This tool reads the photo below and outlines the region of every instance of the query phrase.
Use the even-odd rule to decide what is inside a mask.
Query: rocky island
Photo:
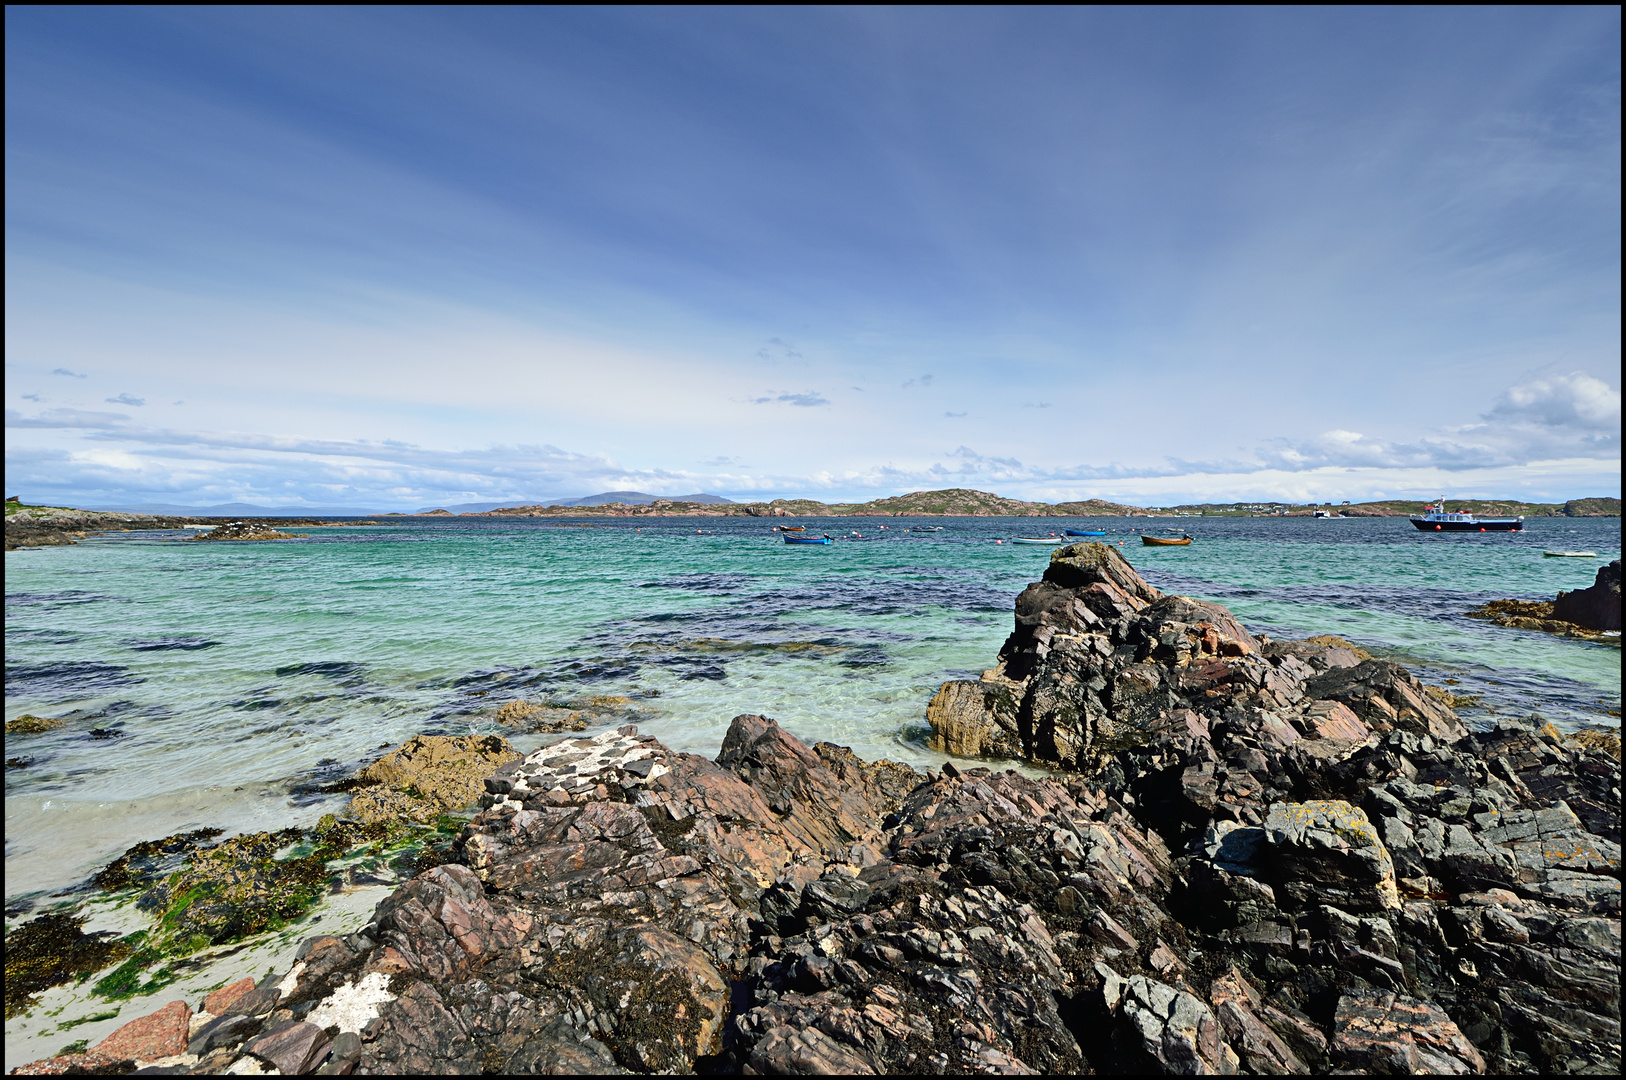
[[[765,716],[736,716],[715,759],[675,751],[630,726],[557,742],[521,759],[491,743],[479,811],[443,857],[392,891],[358,932],[306,938],[291,968],[166,1005],[85,1050],[14,1071],[297,1074],[722,1072],[773,1073],[1617,1073],[1620,1065],[1620,740],[1600,731],[1567,737],[1534,717],[1474,733],[1401,666],[1362,657],[1335,639],[1278,643],[1250,633],[1223,607],[1153,590],[1114,550],[1095,544],[1064,547],[1017,601],[1015,630],[982,680],[948,683],[930,705],[938,745],[961,756],[1017,757],[1055,769],[1044,778],[950,763],[929,773],[799,739]]]
[[[666,517],[925,517],[948,516],[985,517],[1262,516],[1309,517],[1321,508],[1315,504],[1254,503],[1198,504],[1150,508],[1093,499],[1048,503],[1011,499],[981,491],[957,488],[913,493],[859,503],[825,503],[807,499],[777,499],[767,502],[690,502],[660,498],[646,503],[607,502],[590,505],[523,505],[457,515],[471,517]],[[1578,517],[1620,516],[1619,498],[1591,498],[1557,504],[1472,500],[1459,503],[1464,510],[1485,515],[1563,516]],[[1349,517],[1401,517],[1422,512],[1423,502],[1387,501],[1325,506]],[[453,516],[450,511],[439,509],[414,516]]]

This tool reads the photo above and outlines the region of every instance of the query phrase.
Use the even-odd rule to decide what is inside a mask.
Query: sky
[[[6,495],[76,506],[219,503],[402,510],[476,501],[527,503],[614,490],[836,501],[955,486],[1048,501],[1097,497],[1152,506],[1196,501],[1502,497],[1553,500],[1620,493],[1620,8],[89,8],[6,8]]]

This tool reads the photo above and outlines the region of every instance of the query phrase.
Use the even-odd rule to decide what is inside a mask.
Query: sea
[[[1011,627],[1014,596],[1044,571],[1050,548],[1010,544],[1011,538],[1098,528],[1157,587],[1227,605],[1249,629],[1280,638],[1336,633],[1476,702],[1461,711],[1471,724],[1536,713],[1564,728],[1620,725],[1620,648],[1493,626],[1463,613],[1492,598],[1544,599],[1591,584],[1598,565],[1620,557],[1620,519],[1533,518],[1521,534],[1418,534],[1405,519],[1203,518],[1176,519],[795,519],[831,545],[785,545],[768,519],[447,518],[294,530],[300,538],[275,542],[184,542],[185,532],[133,532],[5,555],[5,714],[67,718],[57,731],[6,738],[5,852],[7,904],[73,887],[133,843],[207,825],[233,832],[308,824],[343,801],[322,788],[413,733],[512,733],[495,715],[509,700],[574,707],[592,699],[616,705],[598,723],[634,723],[677,749],[714,755],[734,715],[767,714],[804,739],[843,743],[865,757],[942,765],[927,746],[926,705],[940,683],[989,668]],[[1140,532],[1191,534],[1190,547],[1144,548]],[[1543,558],[1544,549],[1591,550],[1597,558]],[[515,736],[526,751],[547,737]]]

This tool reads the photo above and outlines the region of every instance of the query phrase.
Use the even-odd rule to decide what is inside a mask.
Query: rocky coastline
[[[1015,630],[982,680],[948,683],[930,705],[935,739],[954,755],[1019,758],[1055,769],[1046,778],[965,765],[924,772],[822,743],[809,746],[765,716],[736,716],[715,759],[674,751],[632,726],[566,739],[521,758],[493,742],[458,775],[484,774],[479,812],[443,853],[390,893],[358,932],[306,938],[292,967],[167,1004],[81,1051],[13,1071],[320,1074],[716,1072],[775,1073],[1619,1073],[1620,769],[1618,737],[1593,731],[1567,737],[1535,717],[1473,732],[1401,666],[1362,657],[1335,639],[1279,643],[1249,633],[1222,607],[1154,590],[1110,547],[1064,547],[1017,601]],[[374,768],[378,822],[401,777]]]
[[[42,547],[70,545],[89,536],[114,532],[157,530],[174,530],[197,525],[213,526],[217,535],[192,539],[257,539],[288,538],[288,533],[273,537],[250,534],[275,532],[278,527],[331,527],[341,525],[375,524],[379,522],[339,522],[306,518],[255,518],[245,522],[238,518],[161,516],[105,511],[93,511],[48,507],[17,507],[11,505],[5,519],[5,547],[7,551]]]
[[[1496,600],[1466,613],[1472,617],[1484,619],[1504,627],[1530,630],[1620,646],[1622,623],[1620,559],[1598,569],[1593,585],[1584,589],[1559,592],[1553,601]]]

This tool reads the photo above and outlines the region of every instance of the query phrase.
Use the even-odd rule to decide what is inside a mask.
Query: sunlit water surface
[[[1545,598],[1590,584],[1600,563],[1620,556],[1619,519],[1534,519],[1523,534],[1420,535],[1403,520],[1195,519],[1180,523],[1198,539],[1190,548],[1144,549],[1132,527],[1166,528],[1159,520],[937,519],[943,533],[909,533],[910,519],[801,519],[811,533],[864,534],[825,547],[784,545],[762,519],[559,522],[473,518],[305,531],[304,539],[272,543],[180,543],[169,533],[130,534],[6,556],[6,715],[70,716],[72,722],[49,734],[8,738],[6,800],[6,896],[70,885],[128,845],[188,827],[271,828],[312,820],[336,802],[308,790],[410,734],[503,731],[492,715],[502,702],[632,694],[642,727],[676,748],[714,755],[731,718],[744,711],[772,715],[803,738],[842,742],[863,755],[926,763],[924,709],[939,683],[988,668],[1010,627],[1013,596],[1043,571],[1049,549],[993,543],[994,539],[1101,527],[1154,585],[1226,604],[1251,628],[1280,638],[1334,632],[1411,665],[1425,680],[1482,696],[1489,711],[1543,715],[1565,726],[1619,723],[1620,650],[1486,625],[1462,613],[1493,597]],[[1598,560],[1542,558],[1544,547],[1597,551]]]

